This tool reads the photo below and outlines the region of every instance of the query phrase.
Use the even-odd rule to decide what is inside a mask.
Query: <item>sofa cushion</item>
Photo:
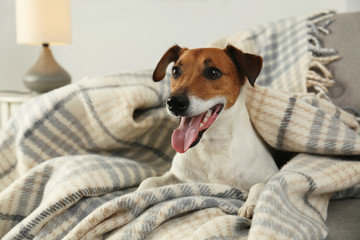
[[[328,217],[326,223],[329,229],[329,234],[326,240],[354,240],[359,239],[360,235],[360,230],[359,226],[360,218],[360,199],[346,199],[342,200],[330,201],[328,212]]]
[[[335,21],[327,28],[332,32],[328,35],[319,34],[318,38],[322,42],[324,47],[336,49],[341,58],[340,60],[333,62],[328,65],[328,68],[333,75],[335,83],[329,90],[329,96],[335,104],[360,117],[360,69],[359,65],[360,55],[360,50],[359,46],[360,38],[360,12],[355,12],[353,13],[335,14]]]

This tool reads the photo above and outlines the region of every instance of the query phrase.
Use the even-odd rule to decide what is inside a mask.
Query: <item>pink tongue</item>
[[[199,129],[199,125],[203,117],[206,113],[190,118],[181,117],[180,124],[180,126],[173,132],[172,139],[172,145],[175,150],[180,153],[184,153],[192,144],[196,139],[198,136]]]

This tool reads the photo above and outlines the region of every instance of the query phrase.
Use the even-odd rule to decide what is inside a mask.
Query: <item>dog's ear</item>
[[[230,57],[236,66],[239,75],[242,79],[245,75],[246,76],[251,85],[254,86],[256,78],[257,78],[260,73],[262,66],[262,61],[263,63],[262,57],[257,55],[246,53],[244,53],[240,50],[229,44],[225,49],[225,51]]]
[[[162,57],[158,63],[153,73],[153,81],[157,82],[162,80],[165,76],[167,67],[171,62],[176,62],[180,56],[187,48],[182,48],[177,45],[172,46],[174,47],[169,48],[165,54]]]

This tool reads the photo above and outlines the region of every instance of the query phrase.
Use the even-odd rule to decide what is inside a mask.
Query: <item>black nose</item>
[[[176,115],[176,116],[184,114],[189,105],[189,100],[186,96],[182,95],[176,95],[168,98],[167,101],[168,109]]]

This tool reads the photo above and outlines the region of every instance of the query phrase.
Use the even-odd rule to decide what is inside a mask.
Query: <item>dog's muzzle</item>
[[[169,110],[176,116],[183,116],[189,106],[190,102],[188,98],[186,96],[182,95],[176,95],[169,97],[167,100],[167,105]]]

